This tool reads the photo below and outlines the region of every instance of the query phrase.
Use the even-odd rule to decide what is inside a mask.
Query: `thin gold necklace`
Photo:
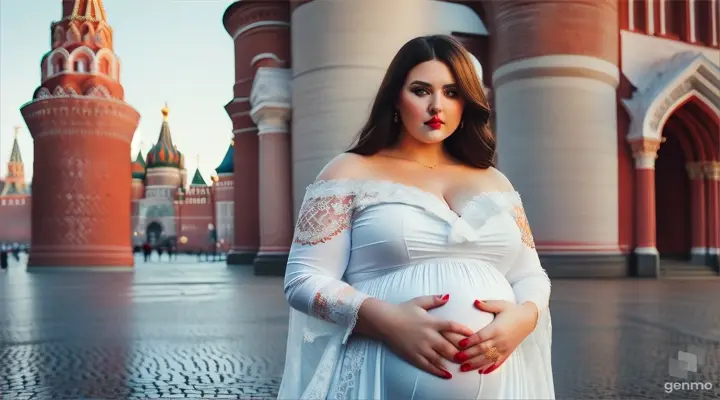
[[[392,155],[384,154],[380,154],[380,155],[391,158],[400,159],[402,160],[414,162],[424,167],[430,169],[434,169],[439,165],[441,164],[428,165],[416,160],[411,159],[407,158],[394,156]]]

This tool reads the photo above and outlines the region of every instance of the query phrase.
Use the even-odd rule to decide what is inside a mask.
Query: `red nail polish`
[[[452,378],[452,374],[448,371],[444,371],[443,374],[444,379],[450,379]]]
[[[475,300],[474,304],[476,307],[480,307],[482,306],[482,302],[478,300]]]
[[[443,299],[441,300],[445,301],[449,300],[449,296],[451,295],[447,294],[441,298]]]
[[[460,368],[461,372],[466,372],[472,369],[471,365],[468,363],[463,363]]]
[[[488,374],[496,370],[499,366],[500,365],[493,365],[485,370],[479,371],[479,373],[484,374]]]
[[[458,343],[460,347],[464,348],[468,345],[469,339],[467,338],[460,340]]]
[[[463,362],[467,360],[468,358],[467,354],[466,354],[462,352],[458,352],[454,357],[455,361],[459,362]]]

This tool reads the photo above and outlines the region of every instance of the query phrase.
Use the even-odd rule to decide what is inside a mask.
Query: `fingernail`
[[[454,357],[455,361],[458,362],[463,362],[467,360],[468,358],[467,354],[466,354],[463,352],[458,352]]]
[[[466,338],[461,340],[458,343],[460,347],[464,348],[468,345],[469,339]]]
[[[471,365],[468,363],[463,363],[460,368],[461,372],[466,372],[472,369]]]
[[[445,301],[449,300],[449,294],[445,294],[442,298],[443,301]]]
[[[474,304],[476,307],[480,307],[483,303],[483,302],[479,300],[475,300]]]
[[[498,368],[500,366],[496,365],[492,365],[492,366],[486,369],[479,371],[480,374],[488,374],[492,372]]]
[[[442,376],[446,379],[450,379],[452,378],[452,374],[448,371],[443,371],[443,375],[445,376]]]

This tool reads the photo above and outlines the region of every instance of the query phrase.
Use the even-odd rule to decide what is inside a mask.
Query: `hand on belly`
[[[428,311],[429,314],[439,319],[455,321],[464,325],[476,332],[488,325],[494,318],[494,314],[478,310],[473,304],[477,297],[467,296],[461,293],[451,293],[449,300],[445,305]]]

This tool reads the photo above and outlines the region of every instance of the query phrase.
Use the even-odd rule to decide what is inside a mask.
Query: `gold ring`
[[[494,362],[495,362],[499,359],[500,355],[500,354],[496,347],[493,346],[493,347],[488,350],[484,355],[485,358]]]

